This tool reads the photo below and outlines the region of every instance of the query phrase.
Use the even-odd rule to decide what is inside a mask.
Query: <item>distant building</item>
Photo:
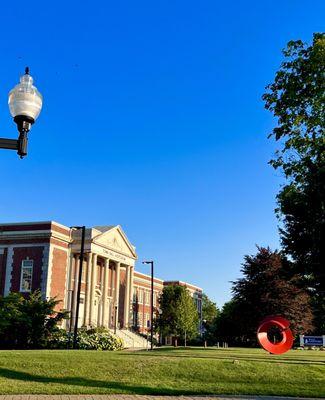
[[[99,226],[86,229],[85,253],[84,257],[78,325],[90,327],[103,326],[109,328],[135,328],[143,334],[150,328],[150,276],[134,270],[137,257],[135,248],[129,241],[121,227],[117,226]],[[0,224],[0,295],[6,295],[10,292],[20,292],[25,295],[39,288],[45,298],[55,297],[60,301],[56,309],[65,309],[71,312],[71,322],[74,323],[77,292],[77,280],[79,272],[79,259],[81,232],[75,230],[53,221],[35,222]],[[154,306],[157,310],[159,296],[165,284],[180,284],[186,286],[195,300],[201,319],[201,309],[202,289],[188,283],[177,281],[164,281],[154,277]],[[69,328],[68,320],[65,328]]]

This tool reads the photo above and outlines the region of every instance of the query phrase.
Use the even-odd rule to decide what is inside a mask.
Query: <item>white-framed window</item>
[[[21,292],[31,292],[32,288],[33,265],[33,260],[32,260],[27,259],[22,261],[21,270],[20,291]]]
[[[143,325],[143,315],[140,311],[138,314],[138,326],[142,327]]]
[[[149,291],[145,291],[145,304],[148,305],[150,304],[150,293]]]
[[[148,313],[146,313],[145,316],[145,327],[148,328],[150,327],[150,317]]]
[[[140,289],[139,290],[138,296],[139,294],[138,299],[138,303],[142,304],[143,302],[143,291],[144,290]]]

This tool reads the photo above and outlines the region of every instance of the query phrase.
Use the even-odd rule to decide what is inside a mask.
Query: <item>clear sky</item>
[[[0,16],[0,136],[15,137],[15,128],[7,108],[7,93],[16,83],[25,66],[29,65],[36,85],[44,96],[44,106],[40,117],[31,132],[28,157],[21,161],[14,152],[0,150],[0,222],[47,220],[52,219],[69,226],[79,224],[93,225],[120,224],[137,249],[139,260],[150,257],[156,261],[157,275],[164,279],[180,279],[199,285],[220,306],[231,297],[229,281],[240,277],[240,265],[245,254],[255,252],[255,244],[278,247],[277,221],[274,216],[275,200],[282,178],[266,164],[276,148],[267,137],[274,123],[271,115],[263,109],[262,95],[266,84],[271,82],[282,59],[281,50],[290,39],[311,40],[313,32],[324,30],[325,1],[176,1],[48,1],[3,1]],[[138,271],[146,271],[138,261]]]

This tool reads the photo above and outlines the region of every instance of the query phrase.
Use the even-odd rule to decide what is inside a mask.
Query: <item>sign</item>
[[[307,346],[323,346],[323,337],[321,336],[304,336],[303,341],[304,345]]]

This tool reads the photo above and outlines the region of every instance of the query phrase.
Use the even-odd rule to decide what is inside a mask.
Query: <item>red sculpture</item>
[[[289,327],[290,325],[289,321],[284,318],[280,316],[267,316],[261,323],[258,329],[257,333],[257,337],[260,344],[265,350],[273,354],[282,354],[290,350],[293,344],[294,338],[292,333]],[[272,343],[268,338],[268,331],[273,327],[277,327],[280,331],[282,335],[282,340],[276,343]]]

